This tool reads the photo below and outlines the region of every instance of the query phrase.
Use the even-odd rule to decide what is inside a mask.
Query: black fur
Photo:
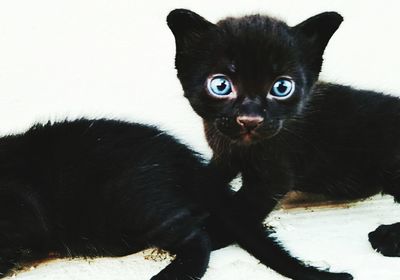
[[[198,195],[206,192],[202,177],[209,176],[199,158],[190,150],[170,136],[152,127],[116,121],[82,119],[76,121],[34,126],[24,134],[0,138],[0,271],[3,275],[21,263],[45,258],[50,254],[62,257],[122,256],[150,247],[160,247],[177,255],[175,261],[153,279],[188,279],[202,276],[206,269],[211,248],[208,236],[201,227],[208,214],[207,208],[200,208],[198,201],[204,200]]]
[[[283,22],[266,16],[254,15],[237,18],[228,18],[213,24],[192,12],[185,10],[175,10],[168,16],[168,24],[175,36],[176,46],[176,69],[185,94],[194,110],[202,117],[208,142],[213,150],[212,165],[219,170],[219,174],[228,182],[241,172],[243,185],[235,196],[238,208],[247,209],[254,223],[259,224],[274,207],[280,198],[292,189],[329,195],[336,198],[362,198],[382,191],[394,196],[396,200],[400,200],[400,99],[371,91],[357,90],[351,87],[319,82],[318,77],[322,63],[322,55],[328,42],[341,23],[342,17],[333,11],[317,15],[291,28]],[[400,255],[400,250],[394,249],[400,241],[400,227],[393,225],[376,231],[370,238],[372,245],[385,255]],[[225,97],[212,95],[206,83],[215,74],[223,74],[232,82],[232,94]],[[280,77],[288,77],[296,84],[293,94],[284,101],[271,96],[272,85]],[[277,271],[286,275],[292,269],[288,264]],[[248,121],[246,125],[242,124],[243,117]]]
[[[310,271],[311,277],[295,279],[343,279],[341,274],[332,274],[315,270],[299,263],[284,252],[270,239],[266,238],[263,228],[249,223],[245,213],[235,208],[227,187],[222,187],[218,176],[192,151],[163,132],[148,126],[108,120],[81,120],[34,126],[25,133],[0,138],[0,273],[4,275],[21,264],[46,258],[50,255],[65,257],[123,256],[150,247],[162,248],[176,255],[175,260],[152,279],[157,280],[188,280],[201,278],[206,271],[212,246],[208,231],[228,233],[240,245],[265,263],[273,262],[274,258],[293,263],[293,276],[303,271]],[[274,255],[265,254],[260,248],[269,248]]]

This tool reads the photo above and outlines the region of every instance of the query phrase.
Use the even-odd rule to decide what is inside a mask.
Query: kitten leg
[[[260,224],[256,225],[251,219],[248,219],[246,211],[241,211],[232,205],[230,198],[220,196],[218,200],[221,207],[214,207],[214,213],[219,220],[222,227],[225,227],[227,231],[233,236],[238,244],[265,265],[275,270],[279,273],[290,278],[297,280],[349,280],[353,278],[349,273],[334,273],[322,270],[305,264],[296,258],[292,256],[272,237],[267,234]]]
[[[239,168],[229,161],[222,161],[218,159],[214,155],[209,164],[209,167],[212,172],[213,179],[209,181],[215,182],[208,197],[213,196],[216,188],[218,188],[220,192],[224,192],[226,196],[236,196],[237,194],[229,188],[229,184],[239,173]],[[234,239],[232,235],[222,227],[221,228],[220,222],[211,216],[207,220],[206,225],[206,230],[211,240],[212,246],[212,250],[216,250],[227,246],[234,243]],[[202,182],[203,178],[198,178],[197,181]],[[203,182],[204,185],[208,185],[208,179],[207,182]],[[209,198],[203,198],[207,201]]]
[[[18,267],[27,262],[41,259],[47,256],[47,252],[45,248],[50,239],[46,225],[40,208],[34,195],[31,194],[27,188],[24,188],[20,185],[14,184],[10,185],[10,189],[1,189],[0,194],[0,277],[3,277],[13,269]]]
[[[235,208],[239,211],[246,211],[247,219],[251,219],[254,224],[261,225],[267,216],[275,207],[282,197],[292,188],[288,176],[277,176],[269,174],[265,176],[260,176],[260,174],[250,174],[247,172],[243,172],[243,186],[234,197]],[[279,174],[278,171],[271,169],[272,174]]]
[[[27,238],[13,225],[12,221],[2,220],[0,222],[0,277],[4,277],[9,274],[11,270],[16,268],[20,265],[21,254],[24,250],[23,249],[23,240]]]
[[[14,221],[1,221],[0,226],[0,278],[4,277],[13,270],[21,267],[26,263],[46,258],[48,256],[47,252],[44,248],[45,240],[37,236],[28,229],[28,224],[26,230],[24,230],[11,224]]]
[[[235,241],[233,236],[223,227],[221,227],[221,225],[219,221],[213,217],[209,217],[206,223],[206,230],[208,233],[210,237],[211,242],[212,250],[217,250],[221,248],[223,248],[230,245]]]
[[[170,251],[176,255],[176,258],[169,265],[156,275],[151,278],[151,280],[187,280],[200,279],[206,271],[209,261],[211,249],[211,243],[208,235],[204,232],[200,231],[188,240],[187,240],[177,248]]]
[[[375,230],[369,233],[368,237],[372,247],[378,252],[385,256],[394,257],[400,257],[400,223],[396,223],[389,225],[381,225]]]
[[[242,192],[234,197],[235,202],[234,207],[237,209],[234,211],[242,211],[246,212],[247,219],[254,227],[261,226],[263,221],[268,213],[275,207],[277,203],[277,199],[266,199],[263,201],[262,208],[254,208],[254,204],[252,204],[252,200],[249,200],[244,196],[245,192]],[[207,232],[209,233],[212,244],[212,250],[216,250],[230,245],[235,242],[235,238],[230,231],[221,226],[221,222],[213,217],[212,215],[207,221]]]
[[[253,230],[246,233],[241,229],[240,232],[244,235],[237,239],[240,246],[255,257],[260,260],[260,262],[273,269],[285,276],[295,280],[349,280],[353,279],[352,275],[347,273],[337,273],[325,271],[312,266],[305,265],[303,262],[292,256],[276,241],[271,237],[266,235],[265,231],[259,230],[257,231]]]
[[[381,225],[376,229],[368,234],[368,237],[372,247],[378,252],[385,256],[394,257],[400,257],[400,223],[395,223],[390,225]],[[396,202],[400,202],[400,183],[399,179],[398,172],[390,172],[386,171],[385,175],[386,175],[385,179],[390,179],[384,183],[383,192],[387,194],[393,195]],[[393,170],[400,170],[400,168],[396,168]]]
[[[271,182],[270,180],[262,179],[260,177],[253,174],[249,174],[245,172],[243,175],[243,185],[239,191],[232,196],[229,192],[225,192],[220,189],[220,194],[226,197],[230,197],[233,203],[229,206],[239,213],[245,212],[246,220],[254,226],[261,226],[267,215],[273,210],[280,198],[284,196],[286,191],[285,185],[289,184],[285,181],[280,180],[276,182]],[[221,223],[212,216],[208,219],[207,228],[211,238],[214,250],[230,245],[235,241],[233,235],[223,227],[221,227]],[[277,185],[281,186],[275,195],[270,194],[270,186]],[[222,182],[221,185],[226,185],[226,182]],[[218,200],[215,204],[218,205]]]

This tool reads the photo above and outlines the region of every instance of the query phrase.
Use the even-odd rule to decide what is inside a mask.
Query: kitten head
[[[292,28],[283,22],[266,16],[254,15],[237,18],[227,18],[215,24],[188,10],[179,9],[171,12],[167,18],[168,25],[175,36],[176,48],[176,69],[185,94],[194,110],[203,118],[207,130],[213,133],[207,138],[219,136],[223,137],[232,143],[249,144],[270,138],[279,133],[283,123],[301,113],[307,101],[311,88],[318,78],[321,69],[323,52],[329,40],[342,22],[342,17],[334,12],[326,12],[310,18]]]

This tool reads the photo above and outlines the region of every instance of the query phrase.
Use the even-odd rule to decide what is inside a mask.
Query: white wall
[[[193,113],[184,98],[173,68],[174,46],[173,37],[166,25],[165,18],[171,9],[179,7],[190,8],[213,21],[229,15],[240,15],[257,12],[270,14],[285,19],[291,24],[295,24],[319,12],[330,10],[338,11],[345,17],[345,21],[329,44],[322,76],[331,81],[342,82],[365,88],[384,90],[393,93],[400,93],[400,79],[398,73],[400,62],[400,40],[398,35],[399,19],[397,1],[313,0],[294,1],[282,0],[267,0],[233,1],[221,0],[183,1],[73,0],[58,1],[52,0],[1,0],[0,8],[0,134],[23,130],[34,122],[80,116],[106,116],[161,124],[198,149],[207,153],[208,149],[204,140],[199,118]]]

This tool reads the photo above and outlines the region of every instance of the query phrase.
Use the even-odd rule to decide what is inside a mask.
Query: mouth
[[[217,124],[214,124],[213,128],[216,128],[215,132],[216,132],[227,139],[233,144],[240,145],[245,145],[245,146],[254,144],[263,141],[270,139],[274,137],[279,134],[283,127],[283,120],[278,120],[274,125],[267,128],[262,128],[250,129],[242,128],[237,130],[230,126],[225,126]]]
[[[244,132],[240,132],[240,135],[238,139],[239,141],[237,142],[242,142],[244,144],[250,144],[257,140],[259,138],[259,134],[257,132],[253,131],[242,131]]]
[[[264,132],[260,132],[257,130],[244,130],[240,131],[239,136],[235,139],[237,143],[248,145],[259,142],[259,141],[263,140],[267,140],[272,138],[276,136],[281,130],[283,126],[283,121],[279,121],[278,126],[273,131],[269,130],[268,132],[262,131]]]

